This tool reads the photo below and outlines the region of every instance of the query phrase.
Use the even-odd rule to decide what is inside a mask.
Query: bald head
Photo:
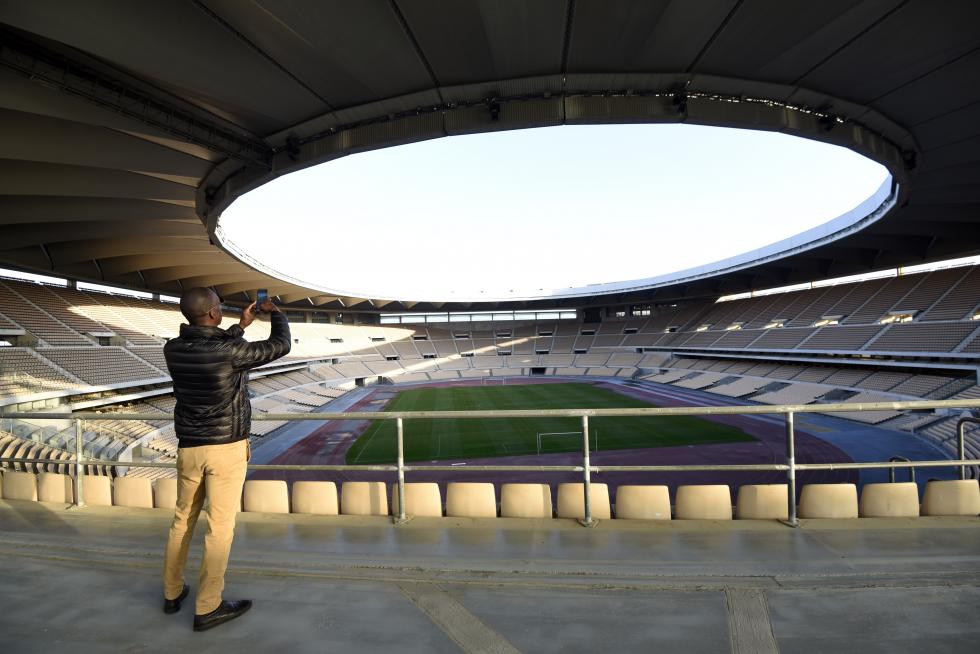
[[[193,325],[219,325],[221,320],[220,299],[211,289],[200,287],[184,290],[180,302],[180,309],[185,318]]]

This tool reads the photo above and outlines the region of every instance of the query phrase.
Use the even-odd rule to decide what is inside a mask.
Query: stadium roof
[[[790,3],[770,1],[710,0],[699,2],[578,0],[417,2],[252,2],[204,0],[174,3],[0,1],[0,265],[167,293],[206,284],[231,299],[261,286],[296,306],[396,310],[548,307],[670,300],[678,297],[728,293],[980,253],[980,53],[980,5],[969,0]],[[886,165],[894,180],[867,214],[824,230],[811,242],[794,241],[740,261],[637,285],[589,289],[570,297],[484,303],[424,303],[349,297],[270,276],[222,238],[217,218],[237,196],[279,175],[361,151],[455,134],[566,124],[610,122],[680,122],[776,130],[849,147]]]

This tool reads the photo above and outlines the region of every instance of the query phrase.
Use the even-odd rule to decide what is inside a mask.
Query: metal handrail
[[[905,462],[912,463],[909,458],[902,456],[894,456],[889,459],[889,462]],[[889,468],[889,483],[896,483],[896,468]],[[907,469],[909,472],[910,482],[915,483],[915,469],[911,467]]]
[[[446,471],[447,466],[422,465],[408,466],[404,463],[404,419],[485,419],[515,417],[577,417],[581,419],[583,438],[583,465],[553,466],[502,466],[484,465],[453,467],[454,471],[485,472],[510,471],[560,472],[579,472],[583,473],[584,526],[596,525],[591,511],[590,494],[591,472],[761,471],[783,471],[787,472],[789,526],[798,526],[796,499],[796,471],[829,470],[891,469],[892,479],[896,468],[907,468],[911,472],[918,467],[961,467],[960,477],[965,479],[965,467],[977,465],[978,460],[965,460],[965,423],[980,424],[980,419],[965,417],[958,422],[959,447],[957,460],[909,461],[894,457],[888,462],[797,464],[795,460],[795,414],[949,408],[980,409],[980,399],[974,400],[926,400],[848,404],[715,406],[709,407],[657,407],[643,408],[451,411],[297,413],[259,414],[252,418],[260,421],[396,420],[397,460],[395,465],[353,465],[249,464],[249,470],[351,471],[397,472],[399,514],[393,519],[397,525],[406,522],[404,476],[407,471]],[[590,464],[588,434],[590,417],[688,415],[748,415],[753,414],[784,415],[786,428],[786,464],[729,464],[638,466],[594,466]],[[176,468],[176,463],[128,462],[84,458],[82,450],[82,420],[166,420],[159,414],[120,413],[108,414],[95,412],[57,413],[12,412],[0,414],[4,418],[34,419],[69,419],[75,424],[75,456],[68,460],[13,458],[0,458],[0,462],[71,464],[75,467],[75,505],[84,506],[82,483],[84,466]]]
[[[980,399],[956,400],[918,400],[866,403],[830,403],[814,405],[740,405],[726,406],[581,409],[497,410],[462,411],[335,412],[313,413],[268,413],[252,415],[252,421],[303,421],[413,419],[505,418],[554,417],[604,417],[682,415],[737,415],[848,412],[901,410],[922,410],[946,408],[980,409]],[[167,420],[166,414],[77,412],[72,413],[0,412],[2,418],[38,419],[127,420]]]
[[[957,423],[958,448],[957,453],[959,459],[965,459],[965,429],[967,424],[973,424],[980,425],[980,419],[966,416],[963,416]],[[965,468],[960,468],[960,479],[963,480],[966,478],[966,472]]]

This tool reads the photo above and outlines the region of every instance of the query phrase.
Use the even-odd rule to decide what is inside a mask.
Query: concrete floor
[[[385,518],[239,515],[225,597],[254,599],[254,609],[238,620],[202,634],[192,632],[193,595],[178,615],[164,616],[159,578],[169,511],[92,507],[76,511],[60,505],[0,500],[0,651],[7,652],[431,652],[647,652],[975,652],[980,638],[980,518],[923,518],[907,520],[804,521],[800,529],[756,521],[644,523],[608,520],[589,530],[572,521],[420,519],[396,528]],[[189,583],[195,588],[202,526],[189,565]]]

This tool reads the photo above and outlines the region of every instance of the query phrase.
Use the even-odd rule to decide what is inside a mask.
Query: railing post
[[[408,521],[406,514],[405,497],[404,466],[404,436],[403,419],[399,417],[396,420],[397,442],[397,475],[398,513],[394,520],[395,525],[402,524]]]
[[[797,515],[796,493],[797,495],[796,482],[795,445],[794,413],[789,411],[786,415],[787,461],[788,466],[787,475],[788,497],[788,519],[787,524],[794,527],[799,526]]]
[[[83,489],[83,466],[81,462],[83,455],[83,433],[81,419],[74,419],[75,435],[75,479],[74,498],[76,507],[85,507]]]
[[[965,419],[960,419],[957,424],[958,446],[958,460],[962,461],[965,460],[965,430],[967,422]],[[961,465],[959,466],[959,474],[960,480],[965,480],[967,471],[965,466]]]
[[[582,415],[583,447],[583,468],[584,518],[580,523],[587,527],[593,527],[598,523],[592,518],[590,498],[590,468],[589,437],[589,419],[587,415]]]

